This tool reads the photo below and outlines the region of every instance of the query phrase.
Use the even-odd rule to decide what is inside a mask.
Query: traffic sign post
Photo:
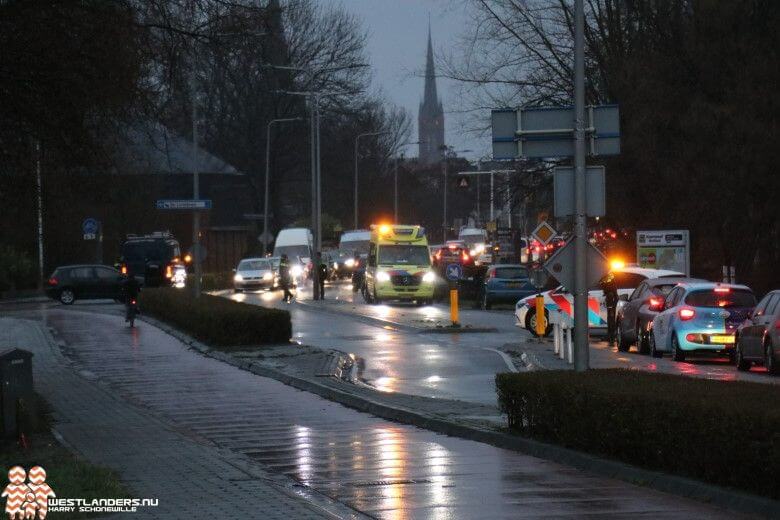
[[[459,327],[459,313],[458,282],[462,277],[463,273],[462,266],[456,263],[451,264],[447,264],[445,268],[445,275],[448,281],[450,292],[450,315],[453,328],[454,327]]]
[[[95,241],[95,256],[97,264],[102,264],[102,227],[101,222],[94,218],[88,217],[82,223],[82,229],[83,239],[86,241]]]
[[[570,167],[554,167],[554,217],[567,217],[575,215],[574,169]],[[588,217],[603,217],[605,213],[605,168],[601,166],[589,166],[586,170],[585,181],[586,203],[586,212]]]
[[[575,107],[523,107],[515,109],[496,109],[491,112],[493,156],[494,160],[511,160],[519,157],[528,158],[540,158],[571,157],[575,155],[575,140],[576,122]],[[583,119],[587,126],[584,130],[588,135],[586,146],[588,154],[592,156],[617,155],[620,151],[619,109],[617,105],[602,105],[600,106],[589,106]]]
[[[208,199],[164,199],[156,201],[156,208],[160,210],[186,210],[191,211],[204,210],[208,210],[212,208],[212,201]]]
[[[555,237],[556,233],[555,229],[545,221],[542,221],[534,230],[532,233],[532,237],[539,241],[542,245],[546,245]]]

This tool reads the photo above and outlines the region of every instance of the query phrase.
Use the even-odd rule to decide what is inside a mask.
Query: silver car
[[[269,289],[275,286],[275,277],[272,264],[267,258],[248,258],[240,261],[236,269],[234,269],[234,292],[241,292],[245,290],[250,290]]]

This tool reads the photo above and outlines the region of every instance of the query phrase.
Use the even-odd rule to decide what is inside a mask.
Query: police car
[[[612,271],[619,298],[624,301],[642,281],[653,278],[685,276],[675,271],[643,268],[637,267],[623,267]],[[588,306],[588,315],[589,327],[596,332],[605,332],[607,327],[607,311],[602,290],[599,286],[589,289]],[[556,311],[567,314],[573,318],[573,296],[561,285],[552,290],[541,293],[544,299],[545,315],[549,320],[549,312]],[[535,295],[519,300],[515,307],[516,326],[526,329],[536,336],[536,312]],[[552,329],[549,324],[544,334],[549,335]]]

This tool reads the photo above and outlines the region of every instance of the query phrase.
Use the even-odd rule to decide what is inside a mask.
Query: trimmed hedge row
[[[578,372],[571,371],[544,371],[516,374],[497,374],[496,381],[499,405],[507,415],[510,430],[535,439],[615,459],[638,466],[739,489],[762,496],[780,499],[780,387],[769,384],[716,381],[619,369]]]
[[[201,277],[201,288],[205,291],[210,291],[226,289],[233,289],[233,279],[234,273],[230,272],[215,272],[213,273],[204,273]]]
[[[199,340],[214,346],[238,346],[264,344],[275,344],[288,342],[292,334],[291,318],[289,312],[246,304],[203,293],[199,299],[195,299],[189,290],[166,288],[158,289],[145,289],[140,293],[139,302],[141,312],[159,319],[176,327]]]

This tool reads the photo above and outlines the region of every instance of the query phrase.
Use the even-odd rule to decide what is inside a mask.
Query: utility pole
[[[197,201],[200,197],[199,192],[198,151],[197,114],[197,95],[195,81],[193,76],[191,85],[192,97],[192,137],[193,145],[192,149],[193,187],[193,199]],[[195,278],[193,286],[194,297],[199,298],[201,294],[201,259],[200,236],[200,213],[198,209],[193,209],[193,227],[192,231],[194,276]]]
[[[43,230],[43,207],[42,184],[41,153],[40,141],[36,139],[35,147],[36,153],[36,184],[37,206],[37,230],[38,252],[38,263],[39,273],[37,286],[39,291],[43,289],[44,269],[44,253]]]
[[[268,254],[269,215],[269,202],[270,180],[270,159],[271,137],[271,131],[273,123],[289,122],[302,120],[301,116],[300,117],[289,118],[273,119],[268,122],[267,128],[266,158],[264,200],[263,222],[263,254]]]
[[[447,239],[448,224],[447,219],[447,209],[448,175],[447,167],[448,165],[448,157],[447,155],[448,149],[445,145],[443,148],[443,160],[442,164],[443,182],[442,190],[443,192],[443,223],[442,227],[443,233],[442,243],[446,243]]]
[[[309,100],[310,110],[311,172],[312,170],[311,187],[311,228],[314,235],[314,248],[312,262],[313,296],[314,300],[320,300],[319,281],[319,268],[317,256],[322,244],[321,209],[320,134],[319,127],[320,123],[319,104],[320,97],[331,95],[343,95],[345,92],[331,92],[309,91],[298,92],[288,91],[277,91],[284,94],[304,96]],[[295,70],[304,70],[296,68],[291,68]]]
[[[575,235],[574,328],[574,367],[576,371],[586,371],[589,367],[589,347],[587,305],[588,296],[586,283],[587,271],[587,231],[585,177],[585,94],[584,61],[584,7],[583,0],[575,0],[574,69],[575,138],[574,177],[575,199],[574,231]]]
[[[311,226],[312,230],[315,234],[314,239],[314,249],[311,260],[312,264],[313,296],[314,300],[320,300],[319,287],[319,268],[317,256],[318,237],[316,235],[318,223],[318,218],[317,211],[319,206],[317,199],[317,177],[318,173],[317,168],[318,161],[317,160],[317,131],[316,126],[318,119],[316,113],[318,106],[318,99],[315,93],[309,96],[310,104],[310,136],[311,158]]]

